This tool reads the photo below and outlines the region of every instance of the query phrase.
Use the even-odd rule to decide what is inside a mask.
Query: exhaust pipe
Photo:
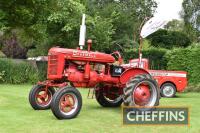
[[[83,14],[82,19],[82,25],[80,27],[80,31],[79,40],[79,44],[81,51],[83,48],[83,47],[85,44],[86,30],[85,20],[86,16],[87,15]]]

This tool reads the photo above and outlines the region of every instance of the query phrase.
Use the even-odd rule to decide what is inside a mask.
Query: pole
[[[142,62],[142,49],[143,39],[141,35],[142,28],[145,23],[149,18],[150,20],[150,17],[145,17],[141,24],[139,28],[139,38],[140,36],[139,40],[139,44],[138,57],[139,63],[138,61],[138,66],[140,69]]]

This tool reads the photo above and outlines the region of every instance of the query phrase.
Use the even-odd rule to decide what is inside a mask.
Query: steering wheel
[[[110,54],[115,58],[115,60],[119,62],[119,64],[120,66],[123,62],[123,58],[121,56],[120,52],[116,51]]]

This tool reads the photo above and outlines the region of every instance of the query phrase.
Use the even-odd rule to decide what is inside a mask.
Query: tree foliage
[[[164,26],[165,29],[172,31],[178,31],[182,32],[184,29],[184,21],[182,20],[173,19],[173,20],[168,22],[167,25]]]
[[[190,38],[189,40],[189,36],[188,38],[187,35],[182,32],[178,31],[170,31],[162,29],[160,30],[159,30],[148,37],[148,38],[150,41],[151,45],[155,47],[159,47],[164,48],[171,49],[175,47],[186,47],[190,45],[191,43]]]
[[[28,50],[28,56],[46,55],[49,48],[53,46],[59,46],[69,48],[74,48],[78,46],[79,30],[79,26],[81,22],[81,15],[86,12],[87,16],[87,38],[93,39],[93,49],[101,51],[112,51],[113,46],[117,44],[129,48],[135,44],[138,38],[138,29],[141,22],[145,16],[151,16],[154,12],[156,4],[153,0],[128,0],[124,1],[120,0],[64,0],[8,0],[5,1],[1,0],[0,3],[0,43],[2,48],[6,48],[9,44],[11,46],[16,44],[20,47],[25,49],[24,53],[20,53],[26,56]],[[6,44],[5,42],[9,42],[9,41],[14,35],[16,38],[16,43]],[[135,33],[135,36],[132,34]]]
[[[125,0],[127,1],[121,0],[117,0],[119,1],[113,0],[87,0],[86,3],[87,14],[89,14],[92,16],[96,14],[97,14],[103,18],[109,19],[111,23],[113,31],[114,31],[112,35],[110,37],[112,38],[110,42],[106,45],[110,45],[110,47],[111,51],[114,45],[114,48],[117,44],[126,48],[136,48],[138,47],[139,31],[139,27],[144,18],[153,14],[157,5],[156,4],[153,0]]]
[[[187,32],[187,33],[193,41],[198,41],[198,37],[200,34],[200,4],[199,0],[184,0],[182,6],[183,6],[184,14],[182,15],[184,19],[185,25],[185,32]]]

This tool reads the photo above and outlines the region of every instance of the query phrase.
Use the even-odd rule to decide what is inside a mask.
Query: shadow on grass
[[[85,105],[85,108],[88,110],[94,111],[97,110],[110,111],[118,113],[122,112],[121,111],[121,106],[119,107],[103,107],[97,104],[98,105],[91,105],[87,104],[89,105]]]

